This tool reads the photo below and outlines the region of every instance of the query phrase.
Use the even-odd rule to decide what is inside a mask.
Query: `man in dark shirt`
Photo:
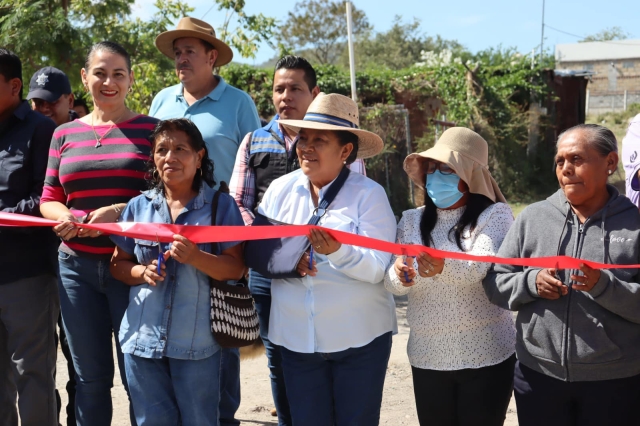
[[[79,117],[74,109],[74,98],[69,80],[65,73],[55,67],[47,66],[35,72],[31,79],[26,100],[30,100],[32,109],[54,120],[58,127]],[[67,419],[67,426],[76,426],[75,407],[75,371],[71,354],[60,314],[58,318],[59,334],[59,339],[62,351],[67,362],[68,378],[66,388],[68,396],[68,401],[66,409]],[[61,410],[61,399],[58,391],[56,391],[57,407],[58,414]],[[53,255],[57,255],[54,250]]]
[[[56,361],[54,337],[59,308],[54,265],[51,260],[51,230],[44,228],[0,227],[0,350],[0,425],[18,425],[18,411],[22,426],[57,426],[54,373]],[[20,59],[10,51],[0,48],[0,211],[39,216],[39,203],[45,176],[49,146],[55,126],[53,121],[32,110],[27,101],[22,101],[22,69]],[[17,411],[16,404],[18,398],[20,403]]]

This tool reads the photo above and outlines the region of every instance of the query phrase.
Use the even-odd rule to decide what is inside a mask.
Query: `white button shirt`
[[[308,276],[290,279],[273,279],[271,286],[272,299],[269,329],[269,340],[292,351],[303,353],[330,353],[363,346],[386,332],[397,333],[394,297],[385,290],[383,283],[385,272],[392,254],[343,244],[340,249],[329,255],[314,254],[318,271],[315,277]],[[353,233],[391,242],[395,239],[396,222],[384,189],[371,179],[356,173],[350,173],[345,183],[321,220],[319,226]],[[266,192],[258,210],[263,215],[282,222],[300,225],[307,224],[313,213],[315,207],[312,200],[309,180],[300,169],[273,181]],[[321,198],[333,182],[323,187],[320,193]]]

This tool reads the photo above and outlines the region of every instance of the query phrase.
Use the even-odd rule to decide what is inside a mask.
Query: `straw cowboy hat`
[[[155,44],[159,51],[171,59],[175,59],[173,44],[175,40],[179,38],[192,37],[203,40],[211,44],[217,50],[218,55],[214,66],[219,67],[231,62],[233,55],[231,48],[225,43],[217,38],[214,30],[212,26],[205,22],[191,17],[184,17],[179,22],[175,30],[166,31],[157,36],[155,40]]]
[[[303,120],[278,120],[279,123],[297,133],[302,128],[320,130],[346,131],[358,135],[358,149],[357,158],[368,158],[374,156],[383,150],[383,140],[377,135],[371,132],[359,129],[359,114],[357,104],[351,99],[345,96],[338,94],[326,94],[321,92],[310,105]]]
[[[453,169],[458,176],[467,184],[471,193],[481,194],[496,202],[507,202],[488,169],[488,144],[481,136],[469,129],[461,127],[453,127],[445,131],[433,147],[424,152],[411,154],[405,158],[403,168],[410,178],[417,186],[424,188],[426,175],[425,167],[429,158],[446,164]]]

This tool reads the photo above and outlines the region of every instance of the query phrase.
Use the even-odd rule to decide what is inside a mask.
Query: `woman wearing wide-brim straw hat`
[[[283,372],[294,425],[316,426],[337,425],[378,425],[385,375],[391,348],[391,335],[397,332],[394,301],[383,285],[384,275],[391,256],[387,253],[338,243],[325,231],[312,231],[308,237],[312,245],[296,265],[300,278],[273,279],[269,339],[281,348]],[[346,166],[356,159],[374,156],[382,150],[383,142],[379,136],[359,128],[358,106],[350,99],[341,95],[320,93],[310,106],[303,120],[279,120],[282,125],[300,134],[296,149],[300,169],[277,179],[269,186],[258,209],[260,214],[282,222],[301,225],[307,223],[315,211],[322,216],[318,225],[392,242],[395,236],[395,220],[384,189],[369,178],[349,171]],[[338,185],[347,176],[333,201],[322,213],[317,211],[318,204],[334,184]]]
[[[399,257],[391,264],[385,278],[385,288],[397,295],[408,295],[407,318],[411,328],[407,351],[412,370],[416,403],[420,424],[434,426],[503,425],[512,390],[515,358],[515,329],[509,312],[491,304],[483,291],[482,280],[492,264],[487,263],[436,258],[422,252],[416,259]],[[456,127],[444,132],[433,148],[421,153],[408,155],[404,163],[404,169],[415,184],[426,189],[424,206],[404,212],[397,229],[397,242],[404,244],[419,244],[442,250],[481,255],[492,255],[497,252],[513,220],[512,213],[488,168],[488,145],[480,135],[466,128]]]

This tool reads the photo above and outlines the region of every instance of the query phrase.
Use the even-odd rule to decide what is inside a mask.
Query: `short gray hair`
[[[559,136],[556,145],[556,151],[559,141],[567,134],[576,131],[583,131],[587,133],[588,137],[588,143],[603,157],[612,152],[618,152],[618,146],[616,137],[611,130],[603,126],[595,124],[580,124],[563,131]]]

